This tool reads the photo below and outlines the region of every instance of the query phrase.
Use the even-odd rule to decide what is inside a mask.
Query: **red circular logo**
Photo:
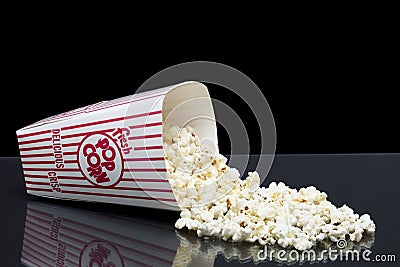
[[[79,157],[78,161],[81,172],[87,180],[96,186],[105,187],[112,187],[118,184],[123,174],[123,169],[122,154],[120,149],[115,140],[106,134],[91,134],[84,138],[78,148]]]
[[[81,252],[79,261],[81,267],[124,267],[123,259],[120,253],[117,248],[113,245],[104,241],[92,241],[86,245]]]

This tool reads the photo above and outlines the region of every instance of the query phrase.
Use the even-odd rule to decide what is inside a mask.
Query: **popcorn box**
[[[105,101],[47,118],[17,131],[18,141],[27,193],[43,197],[87,201],[112,203],[172,210],[179,210],[175,198],[168,180],[163,148],[163,128],[166,124],[182,126],[189,125],[195,128],[201,140],[210,139],[217,147],[217,131],[212,103],[206,86],[197,82],[185,82],[178,84],[140,93],[110,101]]]
[[[175,235],[173,227],[159,222],[155,224],[150,221],[136,220],[129,218],[117,217],[55,205],[49,205],[30,201],[27,208],[23,243],[21,253],[21,263],[27,266],[107,266],[111,267],[146,266],[172,266],[179,246],[179,242]]]

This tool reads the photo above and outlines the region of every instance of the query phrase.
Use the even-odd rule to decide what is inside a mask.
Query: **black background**
[[[4,73],[2,113],[3,117],[2,138],[3,142],[0,156],[18,156],[18,150],[15,130],[49,116],[100,101],[113,99],[131,94],[147,79],[160,70],[179,63],[202,60],[219,62],[234,67],[249,76],[265,94],[274,115],[277,133],[277,153],[352,153],[375,152],[400,152],[398,117],[398,99],[395,94],[399,86],[395,80],[397,60],[393,53],[394,37],[378,29],[374,30],[339,32],[314,30],[307,33],[299,29],[281,35],[287,38],[268,37],[264,42],[255,38],[246,39],[245,45],[233,42],[220,43],[200,36],[194,41],[184,38],[160,39],[154,42],[143,38],[124,38],[88,32],[49,31],[27,26],[12,43],[14,53],[7,53],[11,58]],[[250,137],[252,153],[257,153],[259,132],[249,109],[237,96],[227,97],[227,91],[210,87],[211,97],[222,100],[235,109],[244,120]],[[229,144],[224,131],[219,129],[221,153],[229,153]]]

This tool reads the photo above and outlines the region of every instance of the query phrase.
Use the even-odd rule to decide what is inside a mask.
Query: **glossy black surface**
[[[80,257],[85,257],[91,247],[101,246],[110,248],[113,255],[119,255],[121,259],[125,266],[169,266],[185,258],[188,266],[252,266],[256,263],[260,266],[270,266],[281,265],[276,261],[259,263],[250,259],[250,255],[256,253],[261,247],[250,244],[234,244],[217,240],[205,240],[185,231],[174,230],[174,222],[180,215],[174,212],[115,205],[53,200],[26,195],[19,158],[1,158],[0,163],[2,184],[0,188],[1,236],[0,266],[21,266],[21,254],[25,260],[37,261],[34,266],[44,266],[57,256],[57,242],[49,237],[54,232],[49,225],[59,218],[62,222],[57,234],[64,235],[64,240],[72,245],[65,254],[61,253],[66,266],[79,266]],[[328,193],[329,200],[338,205],[347,204],[360,214],[369,213],[377,225],[377,231],[374,237],[365,238],[355,248],[362,249],[360,245],[370,248],[373,254],[394,254],[399,257],[399,234],[397,230],[399,224],[398,203],[400,176],[400,154],[365,154],[361,155],[277,155],[270,173],[264,183],[265,185],[272,181],[282,181],[291,186],[297,188],[312,185]],[[396,266],[396,263],[327,261],[323,266]],[[252,156],[249,168],[255,163],[256,157]],[[39,249],[40,259],[35,258]],[[55,266],[54,261],[50,265]]]

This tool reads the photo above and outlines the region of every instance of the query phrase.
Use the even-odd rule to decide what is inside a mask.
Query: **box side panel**
[[[178,210],[171,188],[168,182],[162,145],[162,112],[160,104],[164,96],[158,93],[124,105],[113,106],[83,115],[69,120],[57,121],[32,128],[21,130],[17,132],[25,180],[27,193],[47,197],[124,204],[156,208]]]
[[[83,116],[87,113],[97,112],[102,110],[137,102],[144,100],[158,97],[163,95],[170,90],[174,86],[169,86],[171,87],[167,87],[136,94],[112,100],[107,101],[103,101],[80,108],[79,108],[59,114],[48,117],[25,127],[23,129],[27,129],[37,127],[45,124],[52,123],[59,121],[66,120],[78,117]]]

